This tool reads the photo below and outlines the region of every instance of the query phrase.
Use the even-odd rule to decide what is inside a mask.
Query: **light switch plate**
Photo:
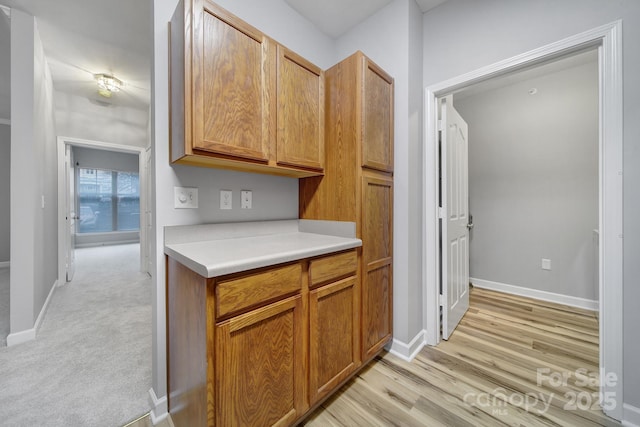
[[[549,259],[542,259],[541,262],[541,268],[544,270],[551,270],[551,260]]]
[[[248,190],[242,190],[241,193],[241,209],[252,209],[252,191]]]
[[[198,208],[198,188],[188,187],[174,187],[174,208],[179,209],[194,209]]]
[[[220,190],[220,209],[224,210],[228,210],[232,209],[232,194],[233,194],[231,190]]]

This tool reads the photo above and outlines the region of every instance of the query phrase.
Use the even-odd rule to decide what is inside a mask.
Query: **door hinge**
[[[438,297],[438,304],[440,307],[444,307],[444,296],[443,294],[439,294]]]
[[[438,207],[438,218],[440,219],[444,219],[445,217],[445,209],[442,207]]]
[[[441,119],[440,118],[437,122],[437,129],[438,131],[442,131],[443,129],[443,123]]]

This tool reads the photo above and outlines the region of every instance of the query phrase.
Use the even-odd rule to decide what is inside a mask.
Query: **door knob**
[[[474,224],[473,223],[469,223],[465,226],[469,229],[467,230],[471,230],[473,228]]]

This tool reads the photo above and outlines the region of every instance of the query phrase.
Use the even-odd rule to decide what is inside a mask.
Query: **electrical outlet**
[[[551,260],[549,259],[544,259],[544,257],[541,261],[541,268],[544,270],[551,270]]]
[[[198,208],[198,188],[178,187],[174,187],[174,208],[179,209],[193,209]]]
[[[224,210],[228,210],[232,209],[232,194],[233,194],[231,190],[220,190],[220,209]]]
[[[241,193],[241,209],[252,209],[252,191],[248,190],[242,190]]]

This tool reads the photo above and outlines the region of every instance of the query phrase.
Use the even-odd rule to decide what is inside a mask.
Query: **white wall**
[[[10,95],[11,91],[10,70],[10,32],[10,21],[3,11],[0,11],[0,120],[10,120]]]
[[[599,289],[595,280],[593,230],[598,228],[598,64],[593,62],[461,99],[454,95],[454,106],[469,125],[469,205],[475,226],[471,232],[470,251],[470,274],[473,278],[597,301]],[[551,271],[541,269],[541,258],[551,259]],[[527,93],[530,88],[538,88],[538,93],[532,96]]]
[[[0,262],[6,262],[10,261],[10,164],[11,142],[11,130],[10,125],[0,124]]]
[[[55,115],[58,134],[61,136],[140,147],[147,147],[149,143],[148,126],[149,114],[147,110],[108,104],[101,104],[85,97],[78,96],[63,92],[55,91]]]
[[[166,396],[165,287],[165,264],[163,250],[163,226],[172,225],[274,219],[292,219],[298,217],[298,183],[297,179],[176,165],[169,165],[168,124],[166,120],[168,116],[168,41],[167,25],[177,4],[177,0],[155,0],[154,5],[154,57],[152,89],[152,129],[155,196],[154,204],[155,220],[155,246],[153,280],[154,311],[153,316],[153,389],[159,398]],[[249,23],[323,68],[332,65],[333,52],[331,39],[325,36],[281,0],[256,0],[240,2],[225,0],[218,3]],[[253,210],[240,212],[236,203],[231,211],[219,211],[219,189],[234,190],[234,199],[238,202],[240,189],[253,189]],[[199,209],[187,210],[173,208],[174,186],[199,187]],[[158,415],[167,409],[161,404],[157,407]]]
[[[11,104],[12,115],[11,138],[11,257],[12,264],[11,285],[11,333],[7,339],[8,343],[19,334],[33,329],[35,321],[57,277],[57,205],[56,134],[53,110],[53,87],[48,65],[45,58],[34,17],[14,9],[12,15],[11,57],[12,93],[22,95],[12,97]]]
[[[640,271],[637,255],[640,251],[640,224],[637,220],[640,216],[640,142],[640,78],[640,2],[633,0],[622,0],[614,2],[603,0],[539,0],[535,2],[518,2],[502,0],[450,0],[424,15],[424,85],[428,86],[613,21],[623,19],[624,163],[624,281],[623,288],[625,304],[623,308],[624,400],[626,404],[640,408],[640,370],[637,362],[640,358],[640,342],[637,338],[637,326],[640,322],[640,314],[636,306],[640,298],[640,288],[637,284]]]
[[[72,146],[74,161],[78,167],[113,170],[125,172],[139,172],[139,156],[136,154],[110,151],[77,146]]]

